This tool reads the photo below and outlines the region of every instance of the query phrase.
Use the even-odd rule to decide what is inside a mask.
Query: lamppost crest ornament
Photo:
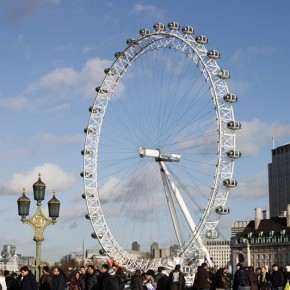
[[[53,191],[53,195],[52,199],[48,201],[48,205],[49,217],[52,219],[48,219],[43,213],[41,209],[42,202],[45,198],[45,193],[46,185],[42,182],[40,173],[39,172],[38,181],[33,184],[33,192],[34,198],[37,202],[37,209],[32,217],[28,218],[30,205],[30,199],[26,195],[25,187],[23,188],[22,195],[17,201],[18,205],[18,215],[20,215],[23,223],[31,225],[34,231],[34,237],[33,239],[36,243],[36,250],[35,271],[35,275],[37,280],[39,280],[42,266],[41,255],[41,243],[44,239],[44,231],[47,226],[56,224],[56,219],[59,215],[60,203],[55,196],[55,191]]]

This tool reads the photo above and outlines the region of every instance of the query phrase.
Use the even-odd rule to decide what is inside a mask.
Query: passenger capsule
[[[218,77],[222,79],[226,79],[230,78],[230,72],[227,70],[220,70],[217,75]]]
[[[95,87],[97,88],[95,89],[97,93],[103,94],[108,93],[108,90],[107,90],[103,88],[100,87],[102,86],[97,86],[99,87]]]
[[[183,27],[182,28],[182,32],[187,35],[193,35],[195,32],[193,28],[194,27],[189,26],[185,26]]]
[[[172,30],[180,30],[180,24],[176,22],[171,22],[169,23],[168,24],[168,28]]]
[[[229,150],[227,153],[227,156],[230,158],[236,159],[241,157],[241,153],[240,151],[236,149],[231,149],[233,150]]]
[[[218,206],[216,209],[216,213],[220,215],[225,215],[229,214],[230,211],[228,207],[226,206]]]
[[[95,129],[91,128],[85,128],[84,131],[85,134],[95,134]]]
[[[96,106],[92,106],[89,108],[89,112],[94,113],[100,113],[102,111],[100,107]]]
[[[84,192],[82,195],[83,200],[84,199],[86,199],[86,194]]]
[[[97,235],[93,232],[91,235],[92,238],[97,239]]]
[[[223,184],[224,186],[229,188],[236,187],[237,185],[237,181],[234,179],[225,179],[223,182]]]
[[[141,36],[145,37],[146,36],[150,35],[151,33],[149,29],[141,29],[139,32]]]
[[[81,153],[83,156],[86,155],[93,155],[93,152],[91,150],[85,149],[87,150],[82,150]]]
[[[123,52],[116,52],[115,54],[115,58],[125,58],[125,53]]]
[[[225,95],[224,95],[223,99],[227,102],[232,103],[234,103],[238,101],[238,97],[234,94],[229,93]]]
[[[208,38],[207,37],[203,35],[200,35],[196,37],[195,40],[197,43],[202,44],[207,44],[208,42]]]
[[[227,123],[227,127],[230,129],[234,130],[238,130],[241,129],[241,123],[237,121],[232,121],[234,120],[230,121]]]
[[[206,237],[209,239],[217,239],[219,236],[218,232],[216,230],[212,229],[213,230],[208,230],[206,233]]]
[[[207,52],[207,56],[212,59],[219,59],[221,56],[219,51],[215,50],[211,50]]]
[[[85,218],[89,220],[90,218],[89,214],[87,214],[86,213]]]
[[[155,30],[156,31],[164,31],[165,29],[165,25],[161,23],[157,23],[153,25],[153,27]]]
[[[92,174],[88,172],[84,172],[86,173],[82,172],[81,171],[80,176],[84,178],[84,177],[89,178],[93,177],[92,176]]]
[[[114,69],[110,68],[106,68],[104,71],[105,74],[110,75],[115,75],[116,73],[116,71]]]
[[[103,256],[103,255],[107,254],[106,253],[104,249],[100,249],[99,252],[99,254]]]
[[[127,39],[126,43],[128,43],[126,44],[130,46],[137,45],[138,44],[137,40],[133,39]]]

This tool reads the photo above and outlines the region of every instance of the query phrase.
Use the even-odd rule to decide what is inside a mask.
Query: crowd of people
[[[285,267],[287,268],[280,267],[276,264],[273,264],[271,269],[267,269],[266,267],[259,267],[255,269],[251,266],[247,266],[243,261],[237,265],[237,269],[233,275],[229,275],[229,271],[227,267],[221,268],[219,269],[215,267],[209,268],[206,262],[198,267],[193,286],[193,290],[284,290],[287,283],[290,283],[290,266]]]
[[[45,265],[42,269],[42,274],[38,282],[27,266],[23,266],[18,274],[0,270],[0,290],[123,290],[129,285],[130,290],[182,290],[186,287],[185,275],[181,270],[181,265],[176,265],[174,269],[169,274],[163,266],[158,267],[157,272],[150,270],[145,271],[137,270],[130,276],[126,275],[125,268],[115,263],[105,263],[97,270],[93,265],[83,266],[75,270],[67,277],[63,271],[57,266],[50,268]],[[203,263],[197,270],[194,281],[192,286],[193,290],[286,290],[285,286],[289,284],[290,280],[290,265],[285,268],[279,268],[277,264],[272,265],[271,271],[265,267],[255,269],[251,266],[247,267],[243,261],[237,265],[237,269],[233,275],[230,275],[227,267],[219,269],[215,267],[209,268],[207,263]]]

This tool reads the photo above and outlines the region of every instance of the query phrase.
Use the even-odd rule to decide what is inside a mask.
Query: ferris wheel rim
[[[225,142],[224,139],[225,124],[227,120],[234,120],[233,111],[232,107],[227,107],[225,114],[223,111],[224,102],[219,102],[221,96],[229,93],[226,81],[221,79],[216,76],[216,72],[219,67],[214,59],[210,59],[207,55],[208,51],[203,44],[196,43],[190,34],[181,35],[177,30],[169,31],[157,31],[141,37],[135,41],[134,45],[139,45],[140,50],[133,49],[130,44],[118,55],[108,71],[102,82],[98,93],[94,102],[93,108],[103,110],[102,112],[91,112],[88,128],[92,129],[91,123],[96,121],[96,117],[92,118],[92,114],[100,114],[98,121],[100,122],[97,134],[91,134],[93,137],[87,132],[85,145],[84,164],[84,174],[85,194],[90,218],[97,238],[108,254],[116,258],[116,254],[124,260],[136,266],[140,267],[140,263],[136,262],[117,242],[111,232],[106,222],[98,196],[97,166],[98,160],[98,146],[101,134],[102,124],[106,111],[106,109],[110,101],[110,97],[122,76],[126,71],[127,67],[134,63],[135,59],[142,56],[143,53],[149,49],[157,49],[156,43],[161,40],[165,40],[171,38],[178,42],[175,49],[180,50],[179,42],[184,44],[193,51],[193,57],[197,57],[201,69],[204,76],[211,85],[211,90],[216,107],[217,121],[219,133],[219,139],[218,141],[220,148],[219,152],[226,151],[223,147]],[[207,226],[207,220],[213,210],[218,205],[215,203],[218,193],[219,183],[221,179],[231,179],[233,175],[234,164],[233,160],[227,162],[226,166],[221,162],[228,159],[220,153],[217,162],[217,168],[212,191],[211,198],[207,205],[202,218],[202,222],[198,225],[197,230],[188,241],[184,248],[184,253],[188,253],[194,243],[196,236],[200,236],[205,235],[204,229],[210,230],[214,230],[218,221],[212,222]],[[234,133],[226,140],[229,144],[225,147],[231,148],[235,147],[235,135]],[[227,199],[228,191],[226,190],[220,201],[220,205],[224,205]],[[92,157],[92,149],[87,143],[95,143],[95,148],[96,154]],[[95,221],[102,224],[102,231],[95,227]],[[105,103],[102,109],[99,108],[99,101]],[[221,169],[222,165],[227,169],[226,173]],[[102,94],[103,98],[97,99]],[[170,45],[176,45],[172,42]],[[161,44],[159,48],[165,44]],[[219,86],[223,87],[222,90]]]

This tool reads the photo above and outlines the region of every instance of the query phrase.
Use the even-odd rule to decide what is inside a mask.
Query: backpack
[[[239,287],[240,286],[249,286],[249,282],[248,280],[247,273],[244,271],[246,270],[240,269],[238,273],[238,279],[237,279]]]

